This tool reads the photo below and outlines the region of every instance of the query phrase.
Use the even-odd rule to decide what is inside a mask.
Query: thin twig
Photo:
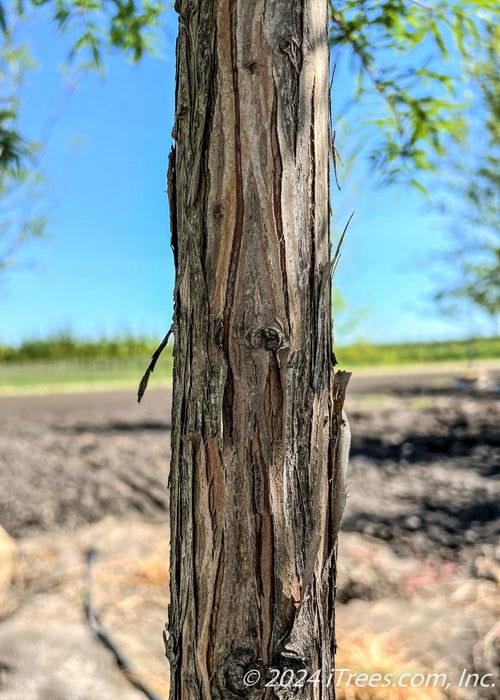
[[[334,274],[338,265],[340,257],[341,246],[342,246],[347,230],[353,217],[355,212],[353,211],[350,216],[347,222],[340,239],[338,244],[333,258],[331,263],[332,269],[332,274]]]
[[[340,250],[347,230],[351,220],[354,215],[353,211],[345,227],[337,247],[335,254],[333,258],[330,262],[326,264],[322,271],[321,276],[319,291],[320,297],[324,290],[331,275],[335,273],[340,257]]]
[[[334,130],[331,136],[330,145],[330,149],[334,171],[335,179],[339,192],[341,189],[338,178],[337,167],[337,158],[342,166],[343,166],[342,160],[338,151],[335,145],[336,134],[336,130]]]
[[[411,0],[409,1],[421,8],[426,10],[431,11],[437,9],[425,3],[421,2],[418,0]]]
[[[331,92],[335,75],[337,64],[335,63],[333,67],[330,83],[330,94]]]
[[[140,403],[143,396],[146,390],[148,383],[150,375],[154,370],[157,361],[162,352],[166,346],[168,342],[170,336],[174,329],[174,325],[172,324],[169,330],[159,346],[152,356],[151,361],[144,375],[141,380],[138,390],[138,403]]]
[[[331,96],[332,88],[336,70],[336,63],[334,65],[330,82],[330,99],[329,120],[330,142],[330,153],[332,160],[336,184],[340,192],[341,189],[338,178],[337,167],[337,157],[342,166],[343,164],[337,149],[335,146],[336,130],[333,130],[333,125],[331,103]]]

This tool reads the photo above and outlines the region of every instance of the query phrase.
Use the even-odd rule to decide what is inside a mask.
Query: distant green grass
[[[124,335],[111,338],[102,338],[96,341],[76,338],[66,333],[58,333],[43,339],[29,339],[16,347],[0,345],[0,394],[31,387],[35,390],[57,390],[61,387],[80,386],[137,386],[147,367],[153,353],[159,345],[158,338],[137,337]],[[159,382],[172,381],[172,345],[163,350],[150,381],[151,386]]]
[[[429,343],[385,344],[378,345],[367,343],[359,343],[351,346],[341,347],[335,349],[337,359],[341,367],[370,366],[374,367],[386,365],[413,364],[490,359],[500,358],[500,337],[493,338],[479,338],[473,341],[452,341]]]
[[[43,340],[30,340],[17,347],[0,346],[0,393],[14,393],[18,390],[24,392],[31,388],[35,391],[54,391],[75,386],[82,388],[124,386],[133,387],[138,384],[159,342],[157,338],[138,338],[129,336],[91,341],[74,338],[67,334],[59,334]],[[390,344],[378,345],[363,343],[335,349],[340,368],[370,367],[375,368],[380,366],[447,362],[500,358],[500,338],[480,338],[471,343],[456,341],[432,343]],[[150,380],[151,386],[172,380],[172,346],[168,346],[161,355]]]
[[[124,382],[129,380],[138,384],[147,367],[149,359],[139,360],[79,361],[66,361],[19,363],[0,364],[0,386],[20,386],[68,383],[83,383]],[[163,361],[159,361],[151,378],[151,383],[157,379],[168,380],[172,379],[172,363],[171,356]]]
[[[151,355],[159,344],[160,340],[155,337],[134,336],[129,334],[124,334],[109,338],[105,337],[96,340],[77,338],[66,332],[59,332],[43,338],[35,338],[27,339],[17,346],[9,346],[0,344],[0,364],[21,363],[27,362],[42,361],[50,362],[66,360],[76,361],[115,360],[146,358]]]

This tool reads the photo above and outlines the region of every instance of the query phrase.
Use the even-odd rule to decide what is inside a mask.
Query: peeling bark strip
[[[348,443],[342,407],[348,376],[333,375],[332,352],[329,217],[329,58],[327,0],[177,0],[178,23],[175,146],[170,158],[168,179],[173,249],[176,262],[174,380],[171,474],[171,594],[166,651],[171,663],[171,700],[246,697],[256,698],[287,697],[287,691],[264,689],[263,682],[249,689],[242,680],[247,670],[269,668],[322,671],[323,683],[293,690],[294,697],[333,698],[333,684],[325,685],[334,663],[334,604],[335,542],[344,496],[341,480]]]

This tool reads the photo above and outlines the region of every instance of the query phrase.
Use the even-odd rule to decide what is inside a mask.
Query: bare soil
[[[95,601],[106,625],[158,695],[166,698],[169,680],[160,639],[167,605],[169,427],[171,391],[149,390],[139,407],[133,391],[0,399],[0,523],[15,541],[0,537],[0,618],[0,693],[6,700],[139,698],[139,694],[116,668],[112,657],[91,634],[83,616],[82,597],[89,585],[85,557],[89,548],[98,550]],[[346,406],[353,436],[348,499],[340,540],[337,622],[340,666],[384,671],[389,661],[400,669],[445,671],[455,683],[463,668],[498,676],[500,653],[500,463],[499,407],[498,394],[454,389],[451,375],[353,378]],[[495,698],[497,688],[460,689],[454,686],[445,693],[395,694],[390,698]],[[379,698],[385,694],[350,690],[338,698]]]
[[[449,559],[464,561],[483,544],[500,542],[500,407],[497,394],[454,390],[445,376],[354,378],[346,406],[352,433],[348,504],[343,523],[343,531],[360,532],[388,542],[397,554],[424,557],[430,554]],[[133,512],[149,519],[164,520],[168,502],[167,492],[171,390],[148,391],[141,405],[137,405],[134,392],[124,392],[8,398],[0,398],[0,483],[0,523],[14,538],[64,528],[76,528],[110,515],[123,516]]]
[[[347,408],[352,430],[349,497],[343,524],[343,531],[360,532],[388,542],[395,552],[403,556],[425,557],[431,555],[464,563],[485,544],[498,544],[500,540],[500,406],[497,395],[484,393],[467,393],[463,391],[399,386],[384,396],[362,396],[353,392],[349,398]]]
[[[149,519],[166,519],[169,451],[170,390],[150,391],[143,404],[138,406],[134,392],[122,392],[6,398],[0,400],[0,479],[3,488],[0,492],[0,523],[14,538],[67,528],[74,529],[100,520],[109,515],[122,516],[138,514]]]

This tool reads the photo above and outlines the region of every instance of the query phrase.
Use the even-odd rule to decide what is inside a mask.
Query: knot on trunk
[[[216,673],[218,686],[222,697],[244,697],[249,699],[262,697],[262,687],[265,682],[265,670],[262,666],[262,662],[256,659],[253,649],[243,647],[234,649],[229,657],[224,662]]]
[[[279,349],[283,344],[283,335],[281,331],[271,326],[267,326],[260,329],[260,333],[262,338],[265,349],[271,351],[275,351]]]
[[[287,345],[286,338],[282,327],[267,325],[247,329],[240,327],[236,332],[236,336],[241,344],[251,350],[262,349],[274,352]],[[282,326],[278,320],[277,325]]]

